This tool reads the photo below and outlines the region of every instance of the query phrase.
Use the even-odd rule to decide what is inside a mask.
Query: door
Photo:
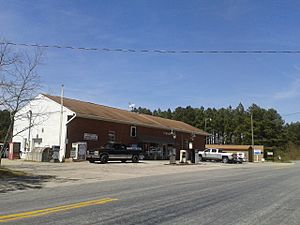
[[[210,159],[213,160],[217,160],[218,158],[218,153],[217,149],[211,149],[210,155]]]
[[[212,155],[210,153],[211,149],[207,149],[205,150],[203,155],[204,159],[210,159],[210,155]]]

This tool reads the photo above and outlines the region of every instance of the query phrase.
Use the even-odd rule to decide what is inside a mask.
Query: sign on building
[[[254,149],[254,155],[258,155],[262,154],[262,151],[258,149]]]
[[[86,140],[94,141],[98,141],[98,135],[97,134],[89,133],[84,133],[84,135],[83,139]]]

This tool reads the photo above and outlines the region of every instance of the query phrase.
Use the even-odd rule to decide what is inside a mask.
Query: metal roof
[[[192,133],[202,135],[209,135],[208,133],[201,130],[197,128],[183,122],[154,116],[151,115],[141,114],[124,110],[106,106],[74,99],[67,98],[63,97],[63,105],[67,108],[76,113],[77,117],[89,118],[93,119],[109,121],[149,127],[171,130],[179,131],[188,133]],[[53,96],[46,94],[42,95],[60,104],[61,97],[57,96]]]
[[[214,144],[207,144],[206,143],[205,148],[217,148],[227,150],[250,150],[252,147],[252,145],[230,145]],[[258,149],[263,150],[264,148],[264,146],[260,145],[255,145],[254,144],[253,149]]]

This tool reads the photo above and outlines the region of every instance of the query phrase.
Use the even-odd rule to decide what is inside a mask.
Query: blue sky
[[[208,50],[300,50],[300,31],[299,27],[300,15],[300,1],[284,0],[280,1],[272,0],[229,0],[223,1],[219,0],[185,1],[181,0],[157,1],[128,0],[86,1],[40,0],[32,1],[0,0],[0,38],[16,42],[26,43],[56,44],[83,47],[142,49]],[[279,54],[275,55],[249,54],[213,54],[209,55],[188,54],[122,53],[94,52],[48,49],[39,71],[42,78],[44,92],[59,95],[61,83],[65,84],[65,96],[94,102],[128,110],[128,102],[133,102],[138,106],[154,109],[164,109],[190,105],[194,107],[219,107],[237,106],[240,101],[247,107],[252,103],[268,108],[273,107],[282,115],[300,111],[300,54]],[[287,122],[300,120],[300,114],[283,117]]]

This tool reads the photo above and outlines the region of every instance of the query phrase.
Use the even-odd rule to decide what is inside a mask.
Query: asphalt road
[[[249,168],[238,165],[234,168],[225,170],[221,169],[183,174],[155,176],[116,181],[103,182],[16,192],[0,194],[0,221],[4,224],[28,224],[32,225],[39,224],[64,224],[68,225],[83,224],[195,224],[237,224],[274,225],[278,224],[289,225],[300,225],[300,162],[293,165],[287,166],[280,166],[265,167],[258,166]]]

